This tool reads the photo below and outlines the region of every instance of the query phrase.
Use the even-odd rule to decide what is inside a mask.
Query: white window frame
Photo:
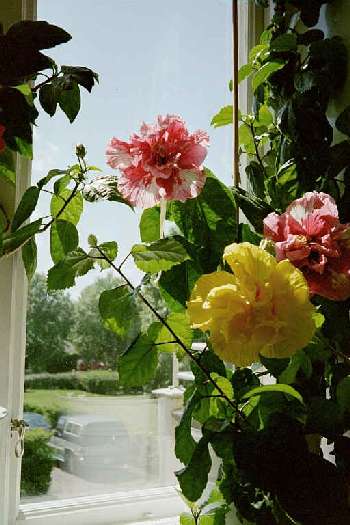
[[[19,505],[20,493],[20,477],[21,473],[20,460],[15,457],[15,450],[16,435],[11,436],[11,418],[22,418],[23,410],[23,399],[27,284],[20,253],[0,260],[0,404],[7,409],[9,415],[0,421],[0,525],[57,525],[62,523],[91,525],[139,522],[144,519],[153,517],[152,523],[167,523],[163,519],[171,515],[176,516],[183,508],[182,503],[174,487],[164,487],[152,489],[123,492],[93,497],[80,497],[72,499],[33,504]],[[255,43],[263,22],[263,11],[255,7],[253,0],[239,1],[239,26],[241,30],[239,42],[239,59],[241,64],[246,63],[249,51]],[[17,155],[16,160],[17,183],[16,190],[0,179],[0,192],[1,202],[11,216],[21,196],[30,183],[31,163]],[[36,0],[9,0],[0,4],[0,19],[6,27],[21,19],[36,19]],[[239,88],[240,106],[243,112],[248,112],[251,107],[252,97],[245,81]]]

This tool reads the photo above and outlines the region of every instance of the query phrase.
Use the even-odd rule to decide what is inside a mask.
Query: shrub
[[[41,429],[26,431],[25,438],[25,452],[22,460],[21,495],[29,496],[38,495],[47,493],[51,479],[51,475],[55,462],[53,458],[52,449],[47,445],[52,433]]]
[[[61,404],[52,403],[48,401],[48,403],[43,404],[39,402],[29,402],[25,400],[24,405],[24,412],[33,412],[38,413],[43,415],[49,423],[52,428],[55,428],[58,420],[61,415],[65,413],[64,406]]]
[[[25,380],[25,389],[39,389],[48,390],[53,389],[74,390],[79,389],[79,382],[78,373],[67,372],[63,373],[45,373],[26,375]]]

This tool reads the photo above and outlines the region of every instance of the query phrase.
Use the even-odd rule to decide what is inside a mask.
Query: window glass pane
[[[174,470],[179,467],[173,455],[173,432],[182,404],[181,397],[161,397],[153,391],[172,385],[172,361],[170,355],[163,355],[155,380],[141,388],[123,388],[118,384],[117,357],[125,348],[126,343],[102,328],[97,307],[97,294],[119,283],[111,273],[94,271],[79,279],[76,286],[67,293],[46,295],[44,275],[50,266],[49,238],[39,238],[39,275],[35,277],[31,288],[28,315],[25,407],[25,416],[28,426],[22,476],[22,502],[59,499],[175,484]],[[227,0],[147,0],[83,0],[38,0],[38,18],[62,27],[72,35],[72,41],[49,51],[59,64],[88,66],[100,74],[100,83],[90,94],[82,90],[81,111],[72,126],[59,109],[53,119],[43,113],[35,130],[35,159],[33,163],[33,181],[37,181],[53,168],[63,169],[74,162],[75,144],[86,144],[89,163],[100,167],[104,173],[113,173],[105,164],[106,143],[114,136],[125,140],[140,127],[142,121],[152,123],[159,114],[179,114],[192,132],[200,128],[209,132],[211,143],[206,164],[222,180],[229,184],[231,167],[231,127],[210,129],[211,118],[223,105],[231,103],[228,85],[231,72],[231,3]],[[79,230],[81,247],[87,247],[87,236],[93,232],[101,241],[118,240],[121,258],[127,254],[132,244],[139,241],[138,225],[139,213],[114,203],[86,204]],[[129,278],[136,284],[141,276],[128,262],[125,267]],[[40,215],[50,204],[50,194],[40,207]],[[144,323],[146,312],[141,311],[137,323]],[[147,290],[154,301],[160,300],[153,290]],[[48,452],[54,461],[52,472]]]

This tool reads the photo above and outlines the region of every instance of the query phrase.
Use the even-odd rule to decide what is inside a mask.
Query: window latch
[[[11,418],[11,439],[16,432],[17,436],[17,437],[15,445],[15,454],[16,458],[20,458],[23,456],[24,452],[24,437],[26,429],[28,426],[26,422],[22,419]]]

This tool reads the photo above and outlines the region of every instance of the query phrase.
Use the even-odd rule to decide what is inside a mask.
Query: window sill
[[[21,505],[16,525],[48,525],[61,525],[65,523],[69,525],[123,525],[128,523],[136,525],[142,525],[147,522],[155,525],[159,520],[159,525],[172,525],[177,522],[173,517],[178,515],[186,509],[174,486],[131,491],[95,496],[83,497],[38,503],[30,503]]]

